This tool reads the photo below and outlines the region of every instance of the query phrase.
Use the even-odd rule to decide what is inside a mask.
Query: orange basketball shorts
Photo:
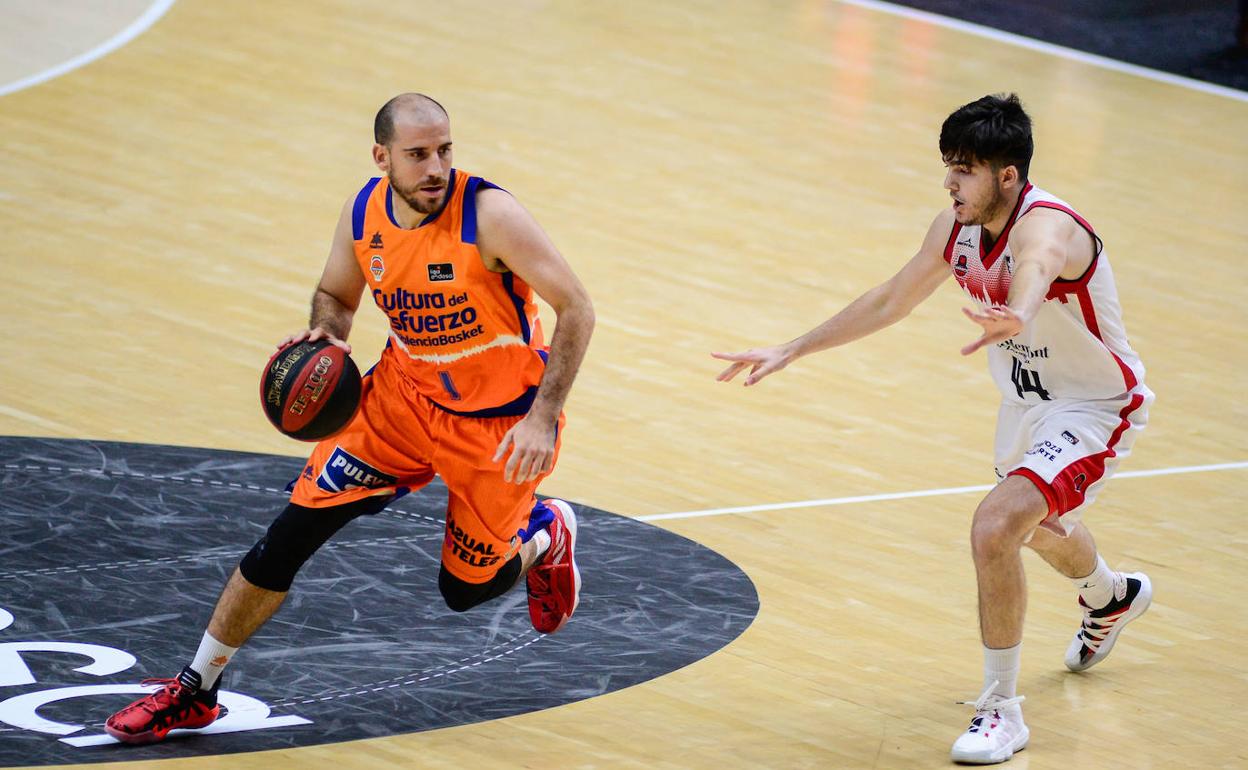
[[[453,576],[470,583],[485,583],[519,550],[518,530],[526,525],[535,500],[535,490],[546,474],[521,485],[503,480],[506,457],[495,463],[493,457],[506,432],[521,420],[522,416],[477,418],[455,415],[439,408],[419,393],[399,371],[387,353],[363,382],[360,409],[344,430],[318,443],[292,491],[290,502],[313,509],[334,506],[373,496],[389,497],[422,488],[439,475],[449,490],[442,563]],[[565,418],[561,414],[556,434],[555,456],[557,461]]]

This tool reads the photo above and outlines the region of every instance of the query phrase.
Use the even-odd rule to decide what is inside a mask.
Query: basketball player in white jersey
[[[986,96],[953,112],[942,125],[940,144],[952,206],[936,215],[917,254],[896,274],[805,335],[781,345],[714,357],[734,362],[717,377],[724,382],[749,369],[744,385],[751,386],[802,356],[856,340],[901,320],[951,274],[978,306],[963,313],[982,328],[982,336],[962,349],[964,356],[986,347],[989,369],[1002,397],[995,446],[995,468],[1000,481],[974,511],[971,539],[977,577],[985,682],[970,724],[951,749],[954,761],[981,764],[1002,763],[1027,745],[1029,735],[1016,691],[1026,599],[1021,547],[1030,546],[1077,587],[1084,619],[1064,657],[1067,668],[1082,672],[1106,658],[1123,626],[1146,611],[1153,591],[1146,575],[1111,571],[1079,517],[1143,429],[1153,395],[1143,383],[1144,368],[1126,338],[1112,272],[1101,242],[1089,224],[1065,203],[1027,181],[1033,146],[1030,120],[1016,96]]]

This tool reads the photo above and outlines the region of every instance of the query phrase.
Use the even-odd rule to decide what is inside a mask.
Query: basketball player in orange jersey
[[[420,94],[403,94],[389,101],[376,115],[373,159],[386,176],[371,180],[344,204],[324,271],[313,298],[309,329],[282,342],[325,338],[349,351],[346,340],[365,289],[390,322],[390,339],[378,365],[364,377],[360,410],[345,430],[319,443],[293,487],[290,503],[239,565],[223,591],[194,659],[176,678],[107,719],[106,731],[123,742],[146,743],[163,739],[171,729],[204,727],[219,715],[216,697],[220,674],[235,652],[279,607],[304,561],[351,519],[380,511],[392,500],[441,476],[450,492],[438,584],[448,607],[461,612],[502,595],[526,575],[529,613],[535,630],[550,634],[562,627],[577,607],[581,580],[574,558],[577,527],[573,509],[561,500],[536,501],[535,488],[554,468],[559,452],[562,409],[587,347],[595,317],[585,288],[530,214],[503,189],[453,167],[449,118],[438,102]],[[558,315],[549,350],[544,347],[533,293],[545,300]]]
[[[999,483],[981,502],[972,518],[971,543],[977,575],[985,682],[969,727],[952,746],[954,761],[986,765],[1007,760],[1027,745],[1029,736],[1016,693],[1026,596],[1020,549],[1026,544],[1075,584],[1083,614],[1081,626],[1067,649],[1065,665],[1080,672],[1104,660],[1125,625],[1148,609],[1153,589],[1146,574],[1112,572],[1079,517],[1145,425],[1153,395],[1143,383],[1144,368],[1127,342],[1109,261],[1092,226],[1068,205],[1027,181],[1033,146],[1030,120],[1015,95],[985,97],[953,112],[942,125],[939,147],[948,170],[944,184],[954,202],[933,221],[918,252],[898,273],[807,334],[782,345],[714,356],[734,362],[717,377],[727,382],[748,368],[744,384],[750,387],[804,355],[851,342],[901,320],[951,275],[980,308],[964,314],[982,328],[982,336],[962,349],[964,356],[986,347],[990,372],[1002,395],[994,457]]]

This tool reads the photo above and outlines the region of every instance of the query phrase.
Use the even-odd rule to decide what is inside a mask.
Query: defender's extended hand
[[[751,367],[750,372],[744,382],[744,386],[751,386],[770,374],[786,367],[795,357],[787,346],[775,346],[766,348],[752,349],[739,353],[711,353],[714,358],[735,362],[716,377],[717,381],[724,382],[730,381],[745,368]]]
[[[962,355],[969,355],[984,346],[997,343],[1014,336],[1023,330],[1025,320],[1008,306],[996,306],[973,311],[964,307],[963,312],[968,318],[981,326],[985,332],[979,339],[961,349]]]

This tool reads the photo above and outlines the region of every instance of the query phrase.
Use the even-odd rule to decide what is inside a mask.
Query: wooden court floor
[[[946,203],[935,137],[947,112],[990,91],[1017,90],[1037,123],[1032,179],[1073,203],[1099,228],[1115,269],[1129,331],[1158,397],[1149,426],[1123,471],[1154,471],[1247,461],[1248,236],[1248,103],[834,0],[635,2],[274,3],[178,0],[153,27],[114,53],[57,79],[0,97],[0,356],[0,433],[187,445],[297,455],[306,449],[274,433],[255,402],[255,380],[275,341],[301,326],[340,204],[370,175],[371,116],[391,94],[416,89],[437,97],[452,114],[457,165],[503,184],[534,212],[591,290],[600,322],[572,396],[561,464],[544,491],[635,517],[990,484],[995,396],[981,355],[964,360],[957,349],[975,336],[951,282],[902,324],[863,342],[804,361],[753,389],[716,384],[709,352],[783,341],[804,331],[892,272],[914,251],[931,216]],[[454,729],[295,750],[163,763],[187,767],[942,768],[981,681],[968,522],[980,493],[951,494],[653,520],[738,563],[757,585],[762,607],[751,629],[718,654],[655,681],[561,708]],[[1086,518],[1112,565],[1150,572],[1158,597],[1104,665],[1085,675],[1067,674],[1060,659],[1079,618],[1069,585],[1030,555],[1031,599],[1020,686],[1033,739],[1012,767],[1244,768],[1248,620],[1239,591],[1248,579],[1248,469],[1240,468],[1118,478]],[[34,2],[4,3],[6,50],[47,50]],[[385,337],[379,314],[364,309],[352,338],[358,362],[372,363]],[[81,45],[91,46],[130,22],[105,15]]]

